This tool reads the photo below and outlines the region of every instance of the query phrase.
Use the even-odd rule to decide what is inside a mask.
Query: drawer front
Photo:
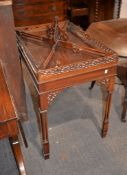
[[[64,20],[66,17],[66,2],[63,0],[58,0],[54,2],[54,0],[51,0],[46,3],[46,1],[45,0],[41,1],[36,1],[35,3],[35,0],[29,1],[31,2],[26,1],[22,1],[18,0],[18,2],[22,2],[22,3],[22,4],[13,4],[13,10],[15,22],[16,26],[24,26],[37,24],[51,22],[56,15],[60,17],[59,18],[60,20]]]
[[[65,3],[63,2],[59,2],[55,3],[48,3],[48,5],[46,4],[40,4],[40,5],[38,4],[34,5],[34,8],[33,7],[33,5],[19,6],[15,6],[14,9],[14,16],[17,20],[18,17],[19,19],[26,18],[35,17],[43,15],[46,15],[50,13],[52,14],[54,12],[63,12],[63,8],[65,5]]]
[[[116,74],[116,65],[113,65],[113,67],[109,67],[109,69],[107,64],[107,68],[104,68],[100,69],[99,66],[94,69],[95,68],[90,69],[92,70],[91,72],[89,68],[85,70],[86,69],[77,70],[76,72],[76,69],[73,73],[71,72],[63,73],[60,75],[59,73],[59,76],[55,75],[55,74],[48,78],[44,80],[45,79],[40,80],[38,84],[39,84],[38,89],[38,90],[40,93],[49,92],[65,88],[69,87],[83,83],[88,82],[95,80],[105,79],[103,78],[108,77],[114,77]]]
[[[44,16],[43,15],[36,18],[35,17],[31,18],[23,19],[15,19],[15,26],[18,27],[22,27],[26,26],[35,25],[41,24],[48,23],[52,21],[53,21],[54,17],[52,17],[56,15],[59,16],[59,21],[62,21],[66,19],[65,16],[61,15],[63,14],[57,13],[55,13],[51,14],[51,12],[48,16],[48,14]]]

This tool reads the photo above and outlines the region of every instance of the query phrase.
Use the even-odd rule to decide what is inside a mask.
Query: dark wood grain
[[[127,41],[127,32],[126,34],[127,28],[127,19],[125,18],[122,19],[117,19],[104,21],[91,24],[89,28],[87,30],[88,34],[95,38],[95,39],[100,41],[102,42],[117,53],[120,57],[121,58],[117,66],[117,75],[121,81],[124,86],[125,90],[125,94],[123,102],[123,108],[121,120],[124,122],[126,121],[127,100],[127,62],[125,59],[125,58],[127,59],[127,47],[126,49]],[[124,61],[123,62],[121,57],[124,57]]]
[[[1,61],[0,64],[0,139],[2,139],[6,137],[8,137],[10,141],[16,162],[19,170],[19,174],[22,175],[26,175],[24,164],[23,156],[21,150],[18,137],[19,133],[19,129],[18,122],[17,112],[14,103],[13,96],[10,94],[9,89],[7,83],[7,79],[3,69],[4,69]]]
[[[26,0],[13,0],[13,9],[15,24],[17,26],[26,26],[51,22],[52,21],[54,16],[58,16],[61,21],[66,19],[68,18],[72,21],[79,25],[87,26],[93,22],[97,21],[101,21],[114,18],[115,0],[72,0],[74,1],[68,0],[30,0],[32,1]],[[119,1],[117,4],[116,11],[116,15],[115,17],[118,18],[120,13],[121,1],[122,0],[117,0]],[[85,4],[84,9],[82,4],[79,8],[79,6],[81,3]],[[74,8],[73,5],[74,4],[77,4],[77,7],[74,5]],[[74,18],[77,17],[79,18]]]
[[[51,53],[52,45],[55,41],[50,43],[50,40],[43,39],[47,36],[46,32],[48,25],[40,25],[27,27],[23,27],[17,28],[18,33],[18,37],[19,51],[31,75],[32,80],[38,95],[38,111],[40,115],[39,118],[39,126],[41,123],[41,127],[40,131],[42,136],[41,141],[43,145],[43,151],[45,159],[49,158],[49,149],[48,126],[48,113],[47,115],[49,105],[53,100],[59,92],[66,88],[93,80],[97,80],[100,84],[104,85],[104,86],[108,93],[108,95],[106,99],[106,103],[103,123],[102,128],[102,137],[106,136],[108,130],[109,116],[110,106],[112,94],[114,87],[114,83],[116,71],[117,55],[112,51],[106,47],[102,44],[93,39],[82,30],[74,25],[67,22],[59,22],[59,27],[66,33],[68,40],[64,41],[67,45],[58,44],[51,56],[49,64],[44,69],[43,64],[50,54]],[[26,32],[27,37],[21,34],[24,32]],[[100,49],[96,49],[98,45]],[[68,43],[73,43],[68,46]],[[35,36],[30,38],[31,35]],[[107,61],[103,61],[106,59],[107,57]],[[38,39],[39,36],[41,39]],[[80,50],[77,49],[80,48]]]
[[[8,135],[13,135],[17,132],[17,128],[15,120],[17,120],[16,115],[14,111],[14,108],[11,97],[9,94],[8,87],[7,88],[7,83],[5,81],[5,76],[2,69],[1,62],[0,64],[0,95],[1,93],[0,98],[0,122],[1,126],[3,123],[3,127],[2,128],[4,127],[4,123],[5,124],[8,122],[10,122],[11,128],[7,126],[4,133],[1,131],[0,132],[0,139],[3,135],[4,137],[4,134],[10,136]],[[13,126],[14,128],[12,131]],[[14,123],[13,121],[14,119]]]
[[[21,1],[19,0],[13,0],[13,9],[15,24],[17,26],[25,26],[29,25],[40,24],[50,22],[53,20],[54,16],[59,16],[60,21],[61,20],[65,20],[67,15],[67,5],[66,0],[48,0],[50,1],[42,0],[34,0],[30,1],[26,0]]]
[[[22,75],[22,73],[18,51],[16,44],[16,38],[14,24],[12,9],[11,3],[10,5],[1,5],[0,8],[0,58],[3,62],[5,66],[5,71],[7,76],[9,89],[14,98],[14,100],[17,110],[19,117],[25,120],[27,119],[26,109],[25,94],[24,85]]]
[[[19,119],[26,119],[26,113],[25,94],[24,87],[20,62],[18,55],[16,43],[16,38],[15,34],[13,16],[12,12],[11,1],[0,1],[0,139],[7,137],[9,138],[17,165],[19,170],[19,174],[22,175],[26,175],[26,173],[24,165],[23,157],[20,146],[18,137],[19,133]]]

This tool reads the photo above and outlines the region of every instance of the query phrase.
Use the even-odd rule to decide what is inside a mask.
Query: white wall
[[[120,13],[120,18],[127,18],[127,0],[122,0],[121,12]]]

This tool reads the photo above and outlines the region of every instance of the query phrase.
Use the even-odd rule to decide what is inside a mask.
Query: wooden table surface
[[[20,66],[20,61],[16,44],[16,39],[14,23],[13,17],[12,6],[12,0],[4,1],[1,0],[0,3],[0,61],[1,59],[5,66],[5,70],[8,80],[8,85],[12,95],[13,95],[16,107],[18,114],[19,117],[25,120],[27,119],[26,108],[25,94],[23,81],[21,65]]]
[[[7,82],[7,78],[4,71],[4,66],[0,61],[0,139],[2,139],[6,137],[9,138],[10,143],[13,151],[14,155],[19,171],[20,175],[26,175],[24,164],[23,156],[21,150],[18,137],[19,133],[19,129],[18,122],[17,113],[14,102],[12,95],[10,94]]]
[[[106,46],[113,50],[118,54],[119,58],[117,68],[117,75],[121,81],[124,86],[125,90],[125,94],[124,96],[122,113],[121,118],[122,122],[125,122],[126,120],[127,102],[127,19],[125,18],[121,18],[117,19],[111,19],[113,20],[102,21],[91,24],[89,28],[87,29],[87,33],[93,37],[97,40],[104,43]]]
[[[8,89],[7,84],[5,80],[5,76],[1,66],[0,67],[0,95],[1,93],[0,98],[0,138],[7,137],[5,136],[15,135],[15,132],[17,135],[18,131],[17,124],[16,125],[17,119],[16,114],[14,110],[13,102],[11,101],[14,100],[10,98],[13,96],[10,96]],[[8,127],[8,122],[11,126],[12,124],[12,128]]]

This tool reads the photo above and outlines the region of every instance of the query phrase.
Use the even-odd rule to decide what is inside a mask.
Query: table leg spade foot
[[[45,161],[47,159],[49,159],[49,154],[50,156],[49,151],[49,142],[45,143],[43,141],[43,153]]]
[[[46,154],[48,155],[44,154],[44,159],[46,160],[50,158],[50,155],[48,154]]]
[[[102,132],[101,137],[102,135],[102,138],[106,137],[108,129],[109,122],[108,124],[108,122],[104,122]]]

